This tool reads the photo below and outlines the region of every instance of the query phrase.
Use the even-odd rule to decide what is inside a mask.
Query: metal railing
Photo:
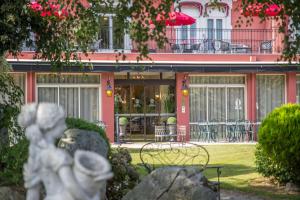
[[[285,36],[277,31],[279,29],[204,29],[180,28],[168,27],[166,33],[169,43],[166,44],[160,49],[154,41],[148,41],[148,48],[151,53],[187,53],[210,54],[263,54],[267,53],[272,54],[277,53],[281,53],[283,49],[283,45],[282,41]],[[127,52],[137,52],[137,45],[133,42],[129,40],[129,36],[125,34],[116,34],[111,27],[101,29],[97,42],[96,40],[90,47],[91,51],[100,52],[119,50],[127,50]],[[35,50],[31,46],[29,49],[24,46],[24,50]]]
[[[245,120],[242,120],[234,122],[208,122],[190,123],[190,131],[191,141],[210,142],[254,142],[257,138],[257,134],[260,123],[256,123]]]

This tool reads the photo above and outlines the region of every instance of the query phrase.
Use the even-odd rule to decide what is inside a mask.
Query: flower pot
[[[176,135],[176,124],[168,124],[169,131],[169,135]]]
[[[119,125],[119,135],[120,137],[125,136],[126,132],[126,125]]]

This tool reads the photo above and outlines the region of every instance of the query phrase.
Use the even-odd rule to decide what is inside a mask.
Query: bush
[[[27,161],[28,156],[28,152],[29,142],[25,139],[23,139],[13,146],[9,147],[5,147],[1,149],[0,154],[0,185],[15,185],[19,186],[23,185],[23,166],[26,161]]]
[[[135,186],[139,181],[139,175],[134,167],[131,163],[132,159],[130,154],[127,149],[118,148],[114,153],[113,151],[109,157],[109,160],[112,166],[112,170],[114,175],[112,179],[108,180],[107,185],[107,196],[108,200],[119,200],[128,192],[135,187]]]
[[[167,120],[167,124],[176,124],[177,121],[175,117],[169,117]]]
[[[300,105],[296,105],[288,104],[274,110],[264,119],[259,130],[259,138],[258,145],[256,151],[256,163],[258,172],[262,174],[267,177],[272,177],[281,183],[286,183],[290,181],[295,183],[300,184],[300,137]]]
[[[75,118],[67,118],[66,120],[66,124],[68,129],[80,129],[90,131],[94,131],[99,133],[102,138],[104,138],[104,139],[110,148],[110,144],[105,132],[103,129],[95,124],[92,123],[81,119]]]

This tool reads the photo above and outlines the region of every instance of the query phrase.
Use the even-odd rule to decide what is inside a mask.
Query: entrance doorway
[[[175,100],[175,79],[163,79],[162,73],[126,73],[126,79],[119,79],[116,75],[115,84],[115,123],[121,117],[126,117],[128,121],[126,128],[126,140],[137,141],[154,140],[155,125],[165,125],[168,117],[175,116],[176,105]],[[153,74],[159,75],[153,79]]]

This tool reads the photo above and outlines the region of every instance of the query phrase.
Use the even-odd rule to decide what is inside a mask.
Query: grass
[[[270,184],[268,180],[256,172],[255,167],[255,158],[254,153],[255,149],[255,145],[245,144],[247,145],[236,145],[209,145],[205,146],[208,151],[210,156],[210,160],[209,165],[219,165],[223,166],[221,177],[221,187],[224,189],[233,190],[237,190],[243,192],[251,193],[263,198],[268,199],[300,200],[300,195],[294,194],[286,194],[282,188]],[[135,149],[130,149],[130,152],[133,159],[133,164],[137,167],[140,174],[143,175],[147,175],[146,170],[142,166],[138,165],[141,161],[139,155],[139,150]],[[212,169],[205,170],[205,175],[211,180],[216,180],[216,170]]]

